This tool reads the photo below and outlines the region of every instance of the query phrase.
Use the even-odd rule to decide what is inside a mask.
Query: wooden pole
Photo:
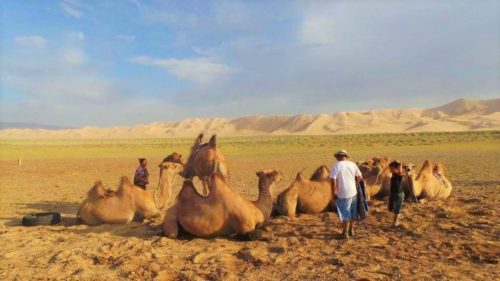
[[[21,166],[22,165],[22,161],[20,157],[18,157],[18,166]]]

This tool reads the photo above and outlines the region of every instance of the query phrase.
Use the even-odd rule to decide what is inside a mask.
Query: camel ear
[[[203,140],[204,135],[202,134],[204,133],[200,133],[196,139],[195,138],[195,142],[194,145],[196,146],[201,144]]]
[[[216,140],[216,136],[215,134],[210,138],[209,143],[210,147],[212,148],[216,148],[217,145]]]

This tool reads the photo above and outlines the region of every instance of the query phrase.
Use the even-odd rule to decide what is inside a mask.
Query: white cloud
[[[327,45],[333,43],[334,39],[335,27],[334,16],[335,18],[334,9],[334,4],[311,2],[313,3],[306,11],[299,30],[299,36],[302,42],[306,44],[317,45]]]
[[[135,39],[136,37],[132,35],[125,35],[122,34],[115,36],[115,39],[123,41],[127,43],[131,43],[136,40]]]
[[[69,38],[70,40],[79,41],[84,41],[85,39],[85,34],[82,32],[74,32],[69,34]]]
[[[204,57],[185,59],[177,59],[173,58],[165,59],[152,58],[147,56],[139,56],[131,59],[132,64],[133,63],[144,65],[150,65],[159,66],[164,68],[173,75],[181,79],[189,80],[198,83],[202,83],[202,84],[211,82],[226,75],[232,71],[230,67],[224,64],[216,62],[213,58]]]
[[[70,64],[77,65],[81,65],[85,63],[86,61],[86,57],[83,51],[82,51],[78,49],[66,49],[62,51],[62,55],[65,61]]]
[[[59,6],[65,14],[65,15],[78,19],[82,18],[83,15],[78,6],[79,6],[78,2],[69,0],[64,0],[59,3]]]
[[[333,23],[332,19],[325,17],[314,17],[303,20],[301,27],[301,35],[302,41],[308,44],[320,45],[331,44],[334,38],[334,32]]]
[[[27,50],[19,51],[15,48],[2,62],[2,76],[0,77],[2,84],[9,88],[18,90],[26,95],[26,99],[71,106],[76,106],[83,103],[90,103],[98,101],[104,101],[128,91],[104,76],[98,66],[89,63],[81,41],[84,37],[83,33],[72,33],[52,48],[45,48],[37,50]],[[30,40],[19,38],[15,41],[24,43],[41,40]]]
[[[18,36],[20,37],[15,37],[14,41],[19,45],[21,46],[30,47],[34,47],[41,48],[45,47],[47,41],[46,40],[46,39],[40,36]]]

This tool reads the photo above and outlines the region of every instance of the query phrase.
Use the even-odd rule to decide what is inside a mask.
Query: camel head
[[[384,169],[383,165],[380,161],[371,159],[366,161],[360,162],[358,162],[358,166],[361,172],[364,179],[375,177],[381,175]]]
[[[227,179],[229,176],[227,165],[224,157],[217,146],[217,138],[214,134],[207,143],[203,143],[203,134],[200,134],[196,139],[191,149],[191,153],[185,166],[183,174],[184,178],[191,178],[195,176],[202,177],[206,177],[218,172]]]
[[[319,181],[322,180],[329,180],[330,174],[328,167],[327,167],[324,165],[321,166],[315,170],[310,179],[311,180]]]
[[[413,173],[416,166],[415,164],[411,163],[403,163],[403,172],[407,175],[411,176]]]
[[[183,170],[183,165],[175,162],[163,162],[159,165],[160,171],[160,178],[163,173],[168,173],[168,174],[173,176],[173,175],[181,173]]]
[[[263,169],[265,170],[257,171],[256,174],[258,178],[259,176],[259,182],[260,182],[267,186],[271,186],[271,185],[280,181],[283,179],[283,174],[281,171],[272,169]]]
[[[176,152],[174,152],[163,159],[162,163],[168,162],[177,163],[182,165],[183,164],[182,159],[182,154],[180,154]]]
[[[374,165],[378,165],[384,168],[388,167],[389,163],[392,162],[392,159],[386,156],[376,156],[378,157],[373,157],[372,160],[374,164]]]
[[[183,169],[183,165],[178,163],[170,162],[163,162],[159,165],[160,171],[159,188],[161,188],[161,186],[165,184],[167,179],[171,179],[169,180],[172,181],[167,183],[171,186],[173,185],[173,180],[175,179],[175,175],[178,174],[182,173]]]

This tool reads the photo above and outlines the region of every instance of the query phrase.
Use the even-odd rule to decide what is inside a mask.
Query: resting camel
[[[144,190],[133,185],[127,177],[122,177],[117,191],[110,191],[105,189],[100,181],[96,182],[94,186],[89,190],[87,198],[82,202],[77,214],[77,222],[92,225],[97,225],[105,223],[114,224],[123,224],[130,223],[133,219],[136,212],[145,218],[151,218],[158,217],[162,214],[161,210],[165,205],[169,198],[171,191],[173,179],[177,173],[182,172],[182,166],[175,163],[162,163],[160,169],[160,177],[158,189],[152,192]]]
[[[277,202],[275,208],[279,214],[294,217],[298,212],[312,214],[320,213],[326,211],[329,207],[330,202],[332,202],[333,197],[329,175],[329,171],[327,167],[323,165],[318,168],[308,181],[300,171],[290,186],[278,195]]]
[[[389,168],[389,164],[392,160],[390,158],[383,156],[379,157],[374,157],[371,159],[361,162],[357,163],[360,170],[366,187],[366,199],[369,200],[373,197],[376,198],[382,198],[390,194],[390,181],[392,174]]]
[[[440,162],[433,166],[430,161],[426,160],[423,164],[418,174],[416,176],[413,172],[413,165],[405,165],[406,173],[405,177],[407,177],[408,184],[404,186],[405,190],[404,190],[406,198],[415,198],[427,200],[428,199],[444,199],[450,196],[452,189],[452,185],[445,174],[444,167]],[[424,200],[418,200],[421,202]]]
[[[210,193],[206,196],[201,196],[196,190],[192,182],[186,179],[180,192],[177,198],[177,202],[167,210],[162,227],[163,231],[167,237],[176,238],[178,235],[180,227],[189,233],[195,236],[206,238],[218,236],[228,236],[234,234],[246,235],[254,231],[257,226],[265,221],[266,217],[272,208],[271,189],[275,182],[281,178],[281,172],[273,170],[266,170],[256,173],[259,177],[259,196],[257,201],[252,202],[246,199],[228,186],[223,176],[218,173],[214,173],[209,179]]]
[[[228,170],[224,156],[217,147],[216,139],[216,135],[213,135],[210,139],[208,143],[202,143],[203,139],[203,134],[199,134],[195,141],[195,142],[191,148],[191,152],[185,167],[183,176],[188,179],[193,179],[196,175],[203,182],[203,195],[207,195],[209,193],[208,182],[209,177],[214,173],[218,173],[223,176],[226,180],[229,176]]]

